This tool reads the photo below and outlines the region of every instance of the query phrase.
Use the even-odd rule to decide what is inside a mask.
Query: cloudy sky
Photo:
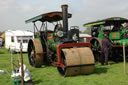
[[[31,24],[25,24],[25,20],[26,20],[35,16],[52,11],[61,11],[61,5],[63,4],[67,4],[69,5],[69,9],[68,11],[73,14],[73,15],[72,19],[69,20],[69,24],[70,26],[75,25],[80,27],[80,30],[84,30],[83,24],[88,22],[106,18],[115,16],[118,17],[123,17],[128,18],[128,0],[0,0],[0,30],[4,31],[10,29],[10,30],[14,29],[29,30],[34,30],[32,29],[33,25]]]

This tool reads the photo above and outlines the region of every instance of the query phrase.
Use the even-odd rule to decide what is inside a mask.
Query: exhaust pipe
[[[67,39],[68,35],[68,5],[63,5],[61,6],[62,10],[62,14],[63,24],[63,26],[64,35]]]

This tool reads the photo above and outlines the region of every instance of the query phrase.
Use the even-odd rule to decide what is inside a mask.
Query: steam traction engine
[[[34,39],[31,39],[28,44],[28,56],[30,65],[35,67],[39,67],[44,64],[46,65],[48,64],[52,64],[52,65],[57,67],[59,73],[63,76],[71,76],[75,75],[88,74],[93,72],[94,70],[94,57],[90,48],[91,45],[88,43],[79,43],[79,29],[76,28],[78,27],[73,26],[69,31],[68,28],[68,18],[72,18],[72,14],[68,13],[68,9],[67,11],[68,6],[66,5],[62,5],[62,12],[49,12],[51,13],[42,14],[26,21],[26,23],[33,22],[34,26]],[[55,27],[53,31],[49,30],[48,25],[46,24],[51,23],[56,26]],[[39,30],[38,27],[37,29],[36,23],[38,21],[40,21],[42,24]],[[61,19],[63,23],[63,27],[61,24]]]
[[[109,18],[108,18],[101,20],[96,21],[84,24],[84,26],[90,28],[91,30],[91,34],[93,38],[92,39],[90,42],[92,46],[91,45],[92,49],[93,53],[94,53],[95,59],[99,60],[99,59],[101,52],[101,48],[102,44],[101,40],[103,39],[103,34],[106,32],[109,36],[109,38],[112,43],[111,49],[110,47],[109,50],[110,52],[109,59],[111,59],[115,61],[123,59],[122,57],[123,55],[122,56],[123,52],[122,47],[123,46],[123,42],[125,42],[126,52],[127,54],[128,50],[128,26],[127,22],[128,24],[128,19],[120,17],[111,17]],[[128,54],[125,55],[128,57]]]

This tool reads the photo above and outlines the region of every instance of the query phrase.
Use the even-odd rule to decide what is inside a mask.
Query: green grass
[[[58,74],[56,67],[50,66],[42,66],[42,68],[34,68],[29,65],[28,60],[27,54],[25,54],[23,55],[24,59],[24,63],[26,64],[30,71],[32,76],[32,79],[35,84],[36,85],[128,85],[128,74],[124,75],[123,67],[123,63],[121,62],[118,63],[110,62],[109,63],[113,64],[109,66],[103,66],[99,64],[97,64],[95,68],[95,72],[93,74],[87,75],[81,75],[70,77],[63,77]],[[10,60],[11,62],[10,54],[6,49],[2,48],[0,50],[0,70],[6,70],[10,73],[11,73]],[[0,74],[0,85],[13,85],[12,80],[11,82],[11,77],[7,74]],[[127,74],[128,72],[128,62],[126,65],[127,69],[126,67]],[[16,59],[17,55],[18,54],[14,54],[16,55],[13,55]]]

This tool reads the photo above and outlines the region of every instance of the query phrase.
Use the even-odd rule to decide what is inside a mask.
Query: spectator
[[[3,46],[3,38],[0,37],[0,48],[4,47]]]
[[[106,33],[105,32],[103,36],[105,37],[102,39],[102,43],[101,52],[102,52],[101,57],[102,61],[101,64],[103,65],[105,65],[103,64],[108,65],[108,58],[109,52],[109,48],[111,45],[111,43],[108,37],[108,34]]]

